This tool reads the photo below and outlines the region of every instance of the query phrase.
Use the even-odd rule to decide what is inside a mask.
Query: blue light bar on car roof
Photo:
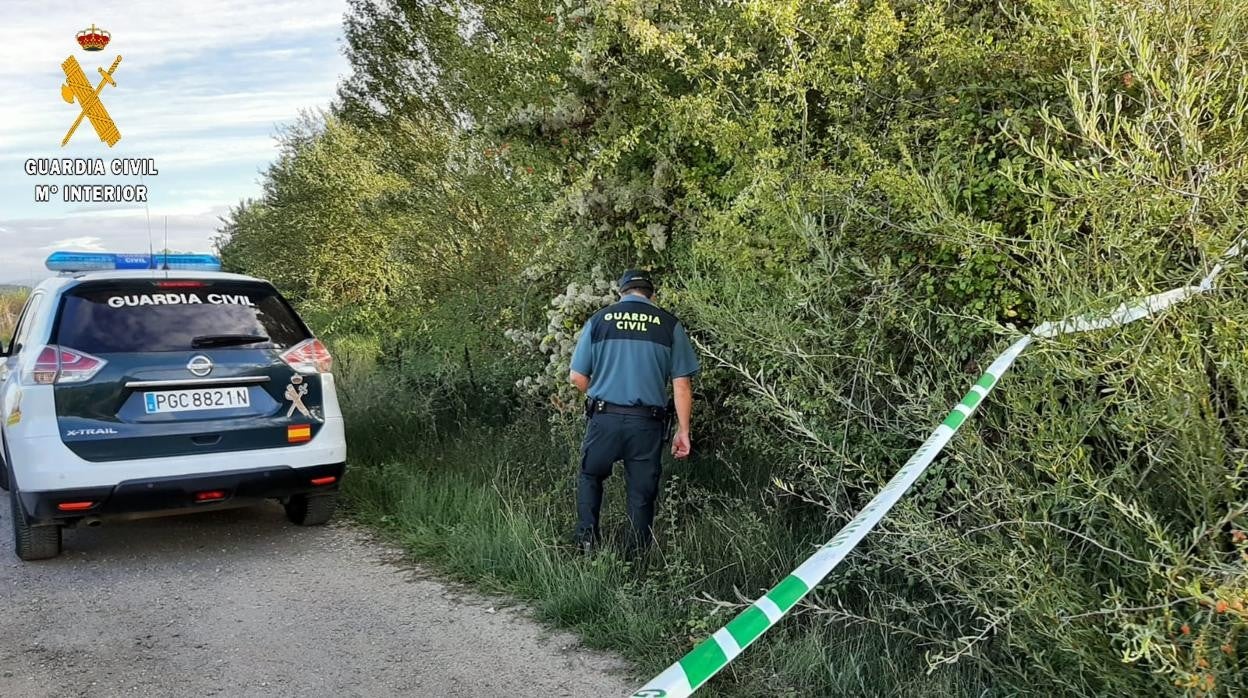
[[[58,251],[50,255],[44,264],[49,271],[70,272],[114,270],[168,270],[221,271],[221,260],[215,256],[203,254],[125,254]]]

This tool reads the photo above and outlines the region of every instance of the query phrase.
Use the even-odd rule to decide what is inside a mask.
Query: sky
[[[0,283],[30,284],[49,275],[42,261],[56,249],[137,252],[163,248],[167,220],[169,249],[209,252],[227,209],[261,193],[260,172],[277,156],[276,134],[306,111],[329,107],[339,78],[349,71],[342,53],[342,20],[347,0],[215,0],[211,2],[172,0],[101,1],[88,3],[39,0],[0,1],[0,26],[5,26],[5,41],[0,50]],[[94,86],[119,54],[123,59],[113,76],[117,86],[105,86],[99,97],[121,132],[121,141],[108,148],[85,119],[65,148],[60,143],[81,110],[61,98],[62,62],[73,54]],[[154,158],[158,175],[142,177],[108,175],[101,177],[28,176],[24,165],[29,158],[102,158],[106,168],[114,158]],[[35,184],[145,184],[149,203],[65,203],[58,194],[46,202],[35,202]],[[111,33],[111,43],[101,52],[84,52],[74,37],[92,24]]]

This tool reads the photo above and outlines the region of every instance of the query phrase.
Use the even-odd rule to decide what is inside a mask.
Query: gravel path
[[[389,562],[399,555],[348,524],[304,529],[287,524],[278,506],[116,524],[66,531],[66,554],[53,561],[22,563],[12,554],[8,495],[0,495],[0,696],[43,697],[136,695],[147,696],[626,696],[632,689],[621,661],[578,648],[574,637],[547,631],[520,612],[493,608],[490,602]]]

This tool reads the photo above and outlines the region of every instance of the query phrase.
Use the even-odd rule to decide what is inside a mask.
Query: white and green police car
[[[12,340],[0,355],[0,486],[9,490],[17,555],[26,561],[59,555],[64,527],[125,518],[224,508],[272,498],[283,502],[289,520],[302,525],[324,524],[332,515],[346,460],[344,429],[333,380],[331,355],[272,285],[259,279],[220,272],[220,261],[208,255],[125,255],[57,252],[48,259],[48,269],[62,273],[34,288],[21,314]]]

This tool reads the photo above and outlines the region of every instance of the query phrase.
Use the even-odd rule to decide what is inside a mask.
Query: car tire
[[[291,522],[301,526],[310,526],[323,525],[331,519],[335,511],[338,497],[336,493],[320,495],[293,495],[285,504],[286,516]]]
[[[10,504],[14,534],[15,553],[21,560],[30,561],[48,559],[56,557],[62,552],[62,527],[58,525],[42,525],[32,526],[27,520],[15,488],[10,490]]]

